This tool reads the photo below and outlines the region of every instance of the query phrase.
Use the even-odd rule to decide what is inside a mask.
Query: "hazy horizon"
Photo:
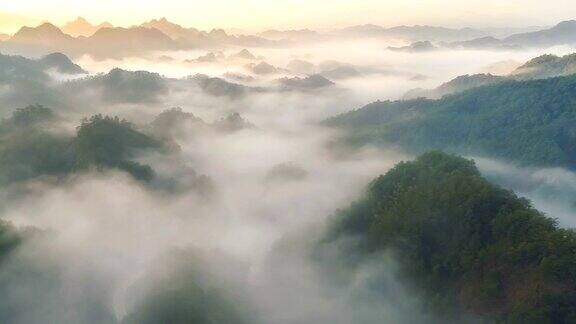
[[[0,32],[15,33],[22,25],[34,25],[47,21],[57,25],[61,25],[78,17],[82,17],[95,24],[107,21],[115,25],[125,27],[164,17],[183,26],[204,29],[222,28],[243,30],[253,32],[269,29],[328,29],[360,24],[375,24],[389,27],[400,25],[435,25],[456,28],[470,27],[475,28],[511,28],[535,26],[547,26],[576,17],[576,4],[568,0],[556,0],[554,7],[544,2],[535,0],[521,1],[514,0],[498,1],[483,1],[475,0],[464,3],[452,0],[434,0],[430,1],[410,0],[399,3],[391,0],[365,0],[359,4],[344,0],[330,1],[322,0],[311,3],[299,0],[281,0],[277,1],[247,0],[242,1],[222,0],[199,3],[191,3],[179,0],[169,0],[144,6],[133,0],[118,2],[107,0],[92,4],[82,3],[69,0],[59,0],[48,2],[36,0],[25,0],[3,4],[0,10]]]

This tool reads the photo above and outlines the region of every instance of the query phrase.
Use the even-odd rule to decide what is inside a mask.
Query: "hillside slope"
[[[325,124],[345,130],[348,142],[358,145],[369,143],[388,145],[397,145],[408,151],[417,153],[432,149],[440,149],[463,154],[473,154],[515,162],[519,165],[576,168],[576,76],[563,77],[529,81],[508,81],[489,86],[477,88],[436,100],[421,99],[390,102],[376,102],[361,109],[329,119]]]
[[[324,245],[343,239],[357,238],[356,244],[343,254],[355,259],[354,265],[371,260],[380,252],[392,249],[400,264],[399,273],[404,282],[421,293],[429,306],[446,317],[465,312],[499,323],[573,323],[576,319],[576,232],[559,229],[554,221],[532,208],[529,202],[491,184],[482,177],[472,161],[438,152],[431,152],[420,157],[414,162],[401,163],[373,182],[364,198],[339,214]]]

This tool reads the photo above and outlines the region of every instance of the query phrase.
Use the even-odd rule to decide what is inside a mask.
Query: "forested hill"
[[[341,115],[326,121],[326,125],[345,129],[348,142],[357,145],[368,143],[387,144],[397,145],[411,152],[417,153],[432,149],[440,149],[463,154],[473,154],[505,160],[523,165],[576,168],[576,76],[568,76],[548,79],[529,81],[507,81],[494,85],[477,88],[437,100],[415,99],[417,100],[376,102],[358,110]]]
[[[338,215],[324,244],[332,244],[342,238],[356,238],[358,243],[343,255],[355,258],[354,264],[360,267],[362,260],[373,261],[375,253],[393,250],[400,264],[399,272],[404,282],[422,294],[425,304],[447,318],[462,312],[500,323],[576,323],[576,232],[558,228],[556,222],[532,208],[529,202],[491,184],[482,177],[472,161],[439,152],[431,152],[423,155],[414,162],[401,163],[372,183],[365,197]]]

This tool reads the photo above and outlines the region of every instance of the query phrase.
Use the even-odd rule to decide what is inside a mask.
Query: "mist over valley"
[[[570,323],[576,320],[576,56],[576,22],[567,20],[528,24],[456,26],[453,22],[402,25],[335,23],[329,29],[310,26],[240,31],[230,28],[197,28],[165,18],[143,19],[137,24],[95,23],[81,17],[65,22],[47,15],[42,23],[21,26],[0,35],[0,288],[0,323],[240,324],[505,323]]]

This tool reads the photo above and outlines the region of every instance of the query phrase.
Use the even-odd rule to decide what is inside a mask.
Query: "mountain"
[[[576,150],[573,144],[576,140],[576,108],[576,76],[570,76],[530,81],[505,81],[492,85],[476,88],[437,100],[417,99],[418,100],[376,102],[365,107],[328,120],[326,124],[347,131],[346,139],[348,143],[359,145],[367,143],[395,145],[415,153],[433,149],[441,149],[462,154],[483,156],[511,162],[521,165],[576,169]]]
[[[177,43],[157,29],[140,27],[124,28],[113,28],[107,27],[98,29],[94,34],[88,37],[83,37],[75,38],[64,33],[54,25],[47,23],[34,28],[24,27],[13,36],[8,42],[4,42],[3,45],[21,50],[32,49],[45,53],[55,51],[62,52],[68,55],[75,55],[90,54],[98,58],[106,57],[122,57],[128,55],[134,55],[153,50],[161,50],[176,49],[180,47]]]
[[[34,47],[42,47],[50,49],[69,48],[75,45],[76,39],[71,36],[64,33],[57,27],[49,23],[45,23],[36,27],[23,27],[9,39],[10,42],[18,44],[27,45]]]
[[[362,74],[357,68],[352,65],[343,64],[339,66],[327,69],[321,69],[319,74],[329,79],[334,80],[344,79],[356,77],[360,76]]]
[[[169,37],[157,29],[140,27],[122,28],[118,27],[116,28],[104,28],[99,30],[93,35],[87,38],[83,42],[83,50],[94,55],[99,56],[110,57],[128,55],[157,50],[165,50],[178,49],[179,45]]]
[[[196,253],[183,249],[170,252],[163,256],[159,263],[164,266],[152,267],[146,271],[142,277],[129,287],[128,292],[131,296],[136,296],[135,301],[127,310],[127,315],[114,324],[157,324],[161,323],[180,324],[194,323],[199,324],[243,324],[254,323],[239,298],[233,298],[222,282],[221,276],[216,275],[213,268],[205,265],[210,263]]]
[[[237,53],[230,56],[229,58],[238,59],[253,60],[257,60],[257,57],[248,50],[247,49],[243,49]]]
[[[214,29],[208,32],[199,30],[194,28],[186,28],[162,18],[158,20],[151,20],[140,25],[141,27],[157,29],[179,43],[182,46],[187,48],[208,47],[220,47],[228,45],[247,46],[267,46],[276,45],[275,41],[268,40],[261,37],[242,35],[229,35],[224,29]]]
[[[227,72],[222,75],[225,79],[226,79],[230,80],[234,82],[247,83],[251,83],[257,80],[253,77],[245,74],[234,72]]]
[[[490,36],[479,38],[470,40],[448,43],[444,43],[443,46],[448,48],[463,49],[479,49],[502,50],[517,50],[521,48],[520,46],[508,43],[506,41]]]
[[[252,63],[245,65],[245,68],[251,72],[252,73],[258,75],[271,75],[286,72],[282,69],[274,66],[266,62],[261,62],[257,64],[253,63]]]
[[[226,132],[234,132],[239,131],[245,129],[249,129],[254,127],[254,125],[242,117],[239,113],[235,112],[230,114],[225,117],[220,119],[213,123],[213,127],[221,131]]]
[[[72,139],[66,136],[54,134],[50,129],[58,119],[57,115],[49,109],[41,106],[29,106],[14,111],[0,122],[0,153],[2,157],[0,161],[0,186],[5,186],[14,183],[28,180],[42,176],[60,177],[70,173],[74,165],[73,154],[70,150]]]
[[[510,75],[514,78],[522,80],[539,79],[576,74],[576,54],[572,54],[561,57],[553,55],[544,55],[531,60],[518,68]]]
[[[213,96],[219,97],[223,97],[236,98],[244,96],[248,91],[253,89],[242,85],[230,82],[220,78],[211,77],[200,74],[194,76],[188,77],[187,81],[192,83],[197,86],[201,89],[206,93]]]
[[[7,34],[1,33],[0,34],[0,42],[5,41],[11,38],[11,36]]]
[[[471,28],[455,29],[431,26],[397,26],[399,27],[388,28],[387,33],[396,37],[401,37],[406,39],[413,38],[417,40],[440,41],[451,39],[467,39],[476,38],[485,35],[485,32]]]
[[[61,29],[63,32],[74,37],[80,37],[78,36],[88,37],[92,35],[100,29],[105,28],[114,28],[111,24],[107,22],[97,25],[93,25],[85,19],[79,16],[76,20],[66,23]]]
[[[415,42],[410,45],[401,47],[388,47],[389,50],[401,52],[409,52],[413,53],[428,52],[437,50],[438,48],[435,46],[429,41],[418,41],[420,42]]]
[[[141,27],[148,28],[153,28],[158,30],[175,40],[182,39],[189,40],[195,38],[201,38],[204,36],[203,33],[193,28],[185,28],[180,25],[170,22],[165,18],[157,20],[152,20],[141,24]]]
[[[489,74],[484,74],[466,75],[460,76],[434,89],[414,89],[407,92],[402,99],[413,99],[422,97],[426,98],[437,99],[447,95],[462,92],[470,89],[493,84],[508,80],[532,80],[550,78],[569,75],[576,74],[576,54],[571,54],[563,57],[559,57],[554,55],[544,55],[533,59],[518,67],[508,75],[504,76],[497,76]]]
[[[332,60],[322,61],[324,62],[319,63],[317,70],[319,71],[318,74],[322,75],[322,76],[331,80],[335,80],[351,78],[360,76],[363,73],[359,71],[359,67],[357,67],[351,64]],[[362,71],[365,72],[371,72],[369,71]]]
[[[562,22],[551,28],[531,32],[515,34],[504,38],[486,37],[481,37],[473,39],[444,44],[444,46],[452,48],[492,49],[507,49],[505,50],[538,47],[549,47],[561,45],[572,45],[576,44],[576,20],[572,20]]]
[[[165,139],[182,138],[186,138],[187,132],[192,128],[200,130],[206,129],[208,126],[204,121],[193,114],[188,112],[184,112],[181,108],[171,108],[173,109],[166,110],[160,113],[149,125],[150,131],[153,134],[158,138]]]
[[[190,63],[213,63],[218,61],[218,60],[223,58],[223,54],[221,53],[217,53],[211,52],[204,55],[202,55],[194,59],[184,61]]]
[[[473,161],[438,152],[431,152],[418,157],[414,162],[401,162],[386,174],[374,180],[363,197],[348,208],[338,213],[333,222],[319,251],[340,251],[342,262],[350,268],[342,276],[367,269],[361,265],[370,264],[370,269],[383,269],[376,266],[385,262],[390,254],[398,263],[397,280],[412,289],[423,302],[423,308],[433,311],[443,319],[443,323],[571,323],[576,317],[576,246],[576,232],[559,228],[555,220],[534,209],[528,201],[492,184],[482,177]],[[386,287],[378,287],[377,277],[373,282],[373,292],[376,299],[381,290],[386,293]],[[389,266],[385,266],[382,272],[381,276],[390,276]],[[477,321],[460,318],[474,316]]]
[[[314,90],[329,87],[336,84],[323,76],[317,74],[315,75],[311,75],[307,77],[301,78],[302,77],[284,78],[278,80],[284,90],[302,90],[304,91],[309,90]]]
[[[529,26],[525,27],[505,27],[485,28],[481,29],[488,34],[493,36],[497,38],[505,38],[513,35],[527,33],[535,32],[551,28],[551,26]]]
[[[96,115],[88,119],[85,119],[77,129],[77,134],[74,140],[75,148],[75,165],[79,170],[88,169],[92,167],[109,168],[116,168],[125,171],[133,176],[137,179],[149,181],[155,176],[152,167],[133,161],[137,152],[145,150],[158,151],[162,149],[163,143],[156,139],[140,131],[132,124],[117,117],[109,117],[100,115]]]
[[[169,80],[164,78],[160,74],[143,71],[128,71],[116,68],[106,74],[102,74],[68,82],[65,89],[69,93],[78,96],[80,95],[88,97],[88,93],[92,94],[96,92],[101,92],[101,97],[106,103],[115,104],[134,103],[132,104],[154,103],[158,102],[162,96],[167,94],[169,90],[168,84]]]
[[[439,99],[446,95],[459,93],[471,89],[487,85],[495,84],[506,80],[506,77],[497,76],[489,74],[476,74],[474,75],[466,75],[460,76],[434,89],[416,89],[408,91],[403,97],[404,100],[422,98]]]
[[[87,74],[88,72],[83,69],[78,65],[74,63],[65,55],[61,53],[52,53],[40,59],[39,62],[45,69],[54,69],[58,72],[64,74],[68,74],[72,75],[79,74]]]
[[[25,108],[15,110],[9,118],[4,118],[0,124],[0,150],[2,157],[0,161],[0,186],[44,176],[63,177],[83,169],[97,168],[101,170],[110,168],[123,170],[142,180],[150,180],[152,176],[151,168],[133,161],[136,152],[140,150],[161,150],[163,143],[137,130],[134,125],[119,119],[97,115],[83,121],[77,129],[77,135],[57,133],[51,130],[55,122],[59,121],[56,113],[49,109],[42,106],[29,106]]]
[[[19,56],[4,55],[0,53],[0,83],[14,83],[21,80],[27,80],[35,82],[47,81],[48,77],[40,64],[36,61]]]
[[[29,59],[21,56],[0,55],[0,87],[6,89],[12,89],[9,91],[3,91],[0,97],[0,106],[9,107],[22,107],[32,103],[41,102],[53,106],[57,105],[61,106],[63,98],[58,92],[53,89],[52,79],[48,72],[49,69],[53,69],[60,70],[59,67],[36,60]],[[6,112],[4,109],[0,114],[4,118]]]
[[[546,47],[558,45],[565,45],[576,44],[576,20],[571,20],[562,22],[555,26],[549,29],[528,33],[516,34],[503,39],[504,42],[510,44],[528,47]]]
[[[164,18],[146,22],[141,25],[127,28],[114,27],[106,23],[94,26],[81,17],[74,21],[65,25],[66,31],[74,35],[82,35],[76,38],[67,34],[52,24],[46,23],[34,28],[24,27],[1,45],[3,49],[21,52],[31,55],[47,54],[56,51],[72,56],[91,55],[98,59],[109,58],[120,58],[128,56],[143,55],[150,51],[208,48],[212,49],[230,46],[253,47],[276,47],[283,42],[270,40],[261,37],[249,35],[229,35],[222,29],[214,29],[208,32],[197,30],[193,28],[185,28]]]
[[[386,28],[376,25],[363,25],[359,26],[352,26],[336,31],[335,34],[345,36],[378,38],[382,37],[387,38],[397,38],[415,42],[416,41],[459,41],[488,36],[485,32],[469,28],[459,29],[455,29],[432,26],[398,26],[390,28]]]
[[[53,69],[62,74],[84,74],[87,72],[78,65],[74,63],[66,56],[60,53],[53,53],[36,60],[30,59],[20,56],[13,56],[0,54],[0,83],[15,84],[22,80],[26,80],[35,83],[40,83],[49,80],[47,70]]]

